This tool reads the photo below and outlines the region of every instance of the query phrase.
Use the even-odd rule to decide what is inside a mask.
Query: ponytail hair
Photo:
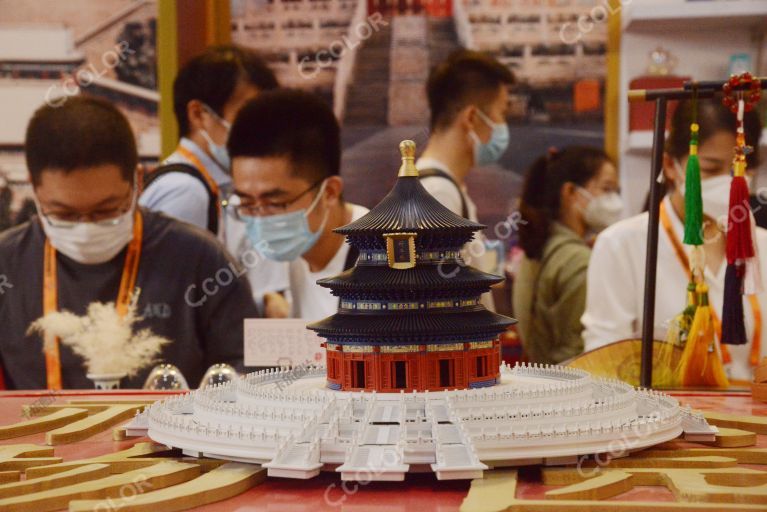
[[[527,257],[533,259],[541,259],[542,251],[549,233],[551,219],[541,206],[545,203],[549,155],[538,157],[529,169],[523,186],[523,190],[519,208],[522,220],[520,224],[519,241]]]
[[[552,150],[547,155],[539,157],[528,170],[525,178],[520,205],[521,219],[519,237],[520,245],[529,259],[541,259],[544,247],[549,237],[552,222],[558,219],[560,215],[561,188],[568,182],[583,187],[598,174],[604,163],[612,161],[604,151],[596,147],[572,146],[560,151]]]

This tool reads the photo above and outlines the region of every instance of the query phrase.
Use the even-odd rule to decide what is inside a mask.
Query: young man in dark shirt
[[[113,105],[94,98],[72,97],[59,107],[43,106],[34,115],[27,128],[25,152],[39,214],[30,221],[0,235],[0,350],[0,364],[7,389],[58,388],[87,388],[93,385],[86,377],[81,358],[60,344],[58,358],[45,357],[41,335],[27,333],[30,323],[53,309],[83,315],[91,302],[119,302],[124,291],[139,289],[137,312],[143,318],[134,329],[148,328],[172,341],[163,350],[160,359],[178,366],[192,386],[197,383],[208,366],[218,362],[242,366],[243,318],[258,316],[247,279],[211,234],[190,225],[135,207],[140,185],[135,141],[127,121]],[[140,387],[150,367],[123,381],[123,387]],[[54,283],[44,291],[43,282]]]

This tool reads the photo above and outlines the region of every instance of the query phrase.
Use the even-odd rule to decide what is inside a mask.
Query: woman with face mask
[[[549,155],[539,158],[529,170],[524,185],[520,208],[521,218],[519,240],[525,255],[516,274],[513,289],[513,307],[526,356],[533,362],[556,364],[581,353],[583,349],[580,318],[584,310],[586,291],[586,275],[591,251],[586,239],[619,219],[624,206],[618,193],[617,171],[607,155],[600,149],[588,147],[570,147],[560,151],[550,151]]]
[[[583,317],[585,349],[590,350],[618,340],[638,337],[642,326],[645,260],[648,214],[644,213],[619,223],[607,230],[597,239],[589,268],[586,311]],[[654,337],[664,341],[670,321],[685,308],[689,263],[689,248],[683,245],[685,175],[688,155],[693,109],[691,102],[681,102],[673,114],[663,160],[666,194],[661,204],[659,232]],[[698,101],[697,122],[699,126],[699,156],[704,219],[703,232],[705,259],[704,277],[709,289],[709,298],[713,311],[721,315],[726,265],[726,217],[728,213],[732,158],[734,153],[736,120],[734,115],[722,105],[720,99]],[[728,357],[724,358],[725,368],[731,380],[752,380],[752,360],[767,356],[767,329],[761,327],[761,319],[767,319],[767,293],[743,299],[748,345],[727,345]],[[758,167],[761,124],[756,112],[748,112],[744,118],[745,142],[755,150],[747,157],[751,190],[754,195],[753,174]],[[755,239],[763,259],[767,253],[767,230],[756,228]],[[764,209],[767,204],[755,205]]]

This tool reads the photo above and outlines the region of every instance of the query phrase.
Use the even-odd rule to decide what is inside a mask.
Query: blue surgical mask
[[[307,217],[311,211],[315,208],[324,192],[325,183],[324,181],[317,195],[309,208],[287,213],[260,217],[247,217],[246,222],[247,234],[254,247],[267,259],[284,262],[296,260],[313,247],[321,235],[323,231],[328,218],[327,210],[321,225],[315,233],[310,230]]]
[[[508,147],[510,138],[508,125],[505,122],[501,123],[496,123],[483,112],[477,108],[478,115],[492,130],[491,136],[487,143],[483,143],[475,132],[471,130],[470,135],[474,145],[474,159],[475,165],[486,165],[498,161]]]
[[[206,130],[202,129],[199,131],[205,139],[208,145],[208,149],[211,155],[216,162],[225,172],[229,173],[231,168],[231,160],[227,149],[225,145],[219,145],[214,142]],[[231,126],[229,122],[219,116],[213,109],[206,105],[203,105],[206,111],[217,120],[220,124],[226,128],[228,134],[230,130]]]

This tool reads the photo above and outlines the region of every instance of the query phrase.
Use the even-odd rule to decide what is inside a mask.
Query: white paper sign
[[[325,340],[317,336],[315,332],[306,328],[307,321],[301,319],[244,319],[244,362],[246,366],[298,366],[304,364],[325,364],[325,350],[319,345]]]

